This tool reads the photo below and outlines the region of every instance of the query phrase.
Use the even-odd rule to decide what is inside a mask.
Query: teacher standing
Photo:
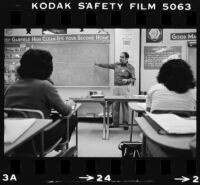
[[[126,52],[122,52],[120,55],[120,62],[117,62],[113,64],[103,64],[95,63],[95,65],[96,65],[103,68],[113,69],[114,71],[114,84],[113,95],[117,96],[121,96],[122,95],[126,96],[130,95],[130,88],[132,84],[133,86],[136,79],[135,76],[135,70],[133,66],[128,62],[129,56],[130,55]],[[109,126],[112,127],[119,127],[119,123],[120,117],[119,118],[120,112],[120,102],[114,102],[113,107],[113,121],[112,125]],[[128,129],[129,112],[128,111],[128,103],[126,102],[121,102],[123,115],[122,121],[123,119],[123,124],[128,125],[123,129]]]

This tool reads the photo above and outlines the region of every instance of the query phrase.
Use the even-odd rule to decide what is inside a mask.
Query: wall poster
[[[144,69],[159,69],[163,63],[170,59],[182,58],[182,47],[180,46],[144,46]]]

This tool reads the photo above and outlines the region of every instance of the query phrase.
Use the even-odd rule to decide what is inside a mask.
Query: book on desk
[[[146,113],[144,117],[155,130],[160,134],[195,134],[196,132],[196,119],[185,119],[178,116],[174,114],[158,114]]]

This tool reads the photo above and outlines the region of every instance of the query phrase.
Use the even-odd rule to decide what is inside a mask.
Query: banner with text
[[[75,35],[76,34],[72,35],[53,35],[35,36],[8,36],[4,38],[4,42],[7,43],[19,43],[36,42],[64,42],[68,41],[69,42],[76,42],[74,41],[83,42],[89,41],[87,42],[104,43],[110,43],[110,35],[108,34],[81,34]]]

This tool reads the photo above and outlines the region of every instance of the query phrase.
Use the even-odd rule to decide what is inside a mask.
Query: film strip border
[[[55,182],[85,182],[87,176],[93,177],[92,181],[100,182],[104,181],[117,182],[121,181],[122,182],[170,182],[174,181],[175,183],[175,178],[181,177],[183,176],[189,178],[191,183],[194,181],[197,173],[196,162],[195,160],[159,159],[152,159],[152,158],[144,160],[142,159],[135,160],[131,159],[125,159],[107,158],[103,159],[93,158],[66,159],[62,158],[62,159],[55,158],[49,159],[12,159],[6,158],[3,162],[4,169],[2,169],[3,173],[8,175],[8,179],[11,180],[13,174],[19,183],[22,182]]]
[[[104,25],[104,27],[120,26],[125,27],[129,27],[132,25],[140,26],[155,25],[159,26],[161,25],[166,27],[170,26],[174,27],[183,27],[183,25],[190,27],[196,26],[197,20],[196,12],[188,12],[178,16],[180,18],[177,18],[177,14],[174,14],[170,12],[162,12],[161,15],[158,13],[154,13],[138,12],[132,15],[132,19],[128,14],[124,16],[122,12],[118,11],[114,11],[110,13],[109,18],[110,19],[106,19],[107,15],[99,16],[97,12],[93,11],[87,11],[83,13],[77,15],[68,11],[64,11],[58,14],[57,18],[52,20],[55,14],[38,11],[34,14],[34,19],[31,21],[26,22],[27,18],[24,22],[24,16],[28,14],[18,11],[10,11],[9,21],[10,25],[15,26],[25,26],[30,25],[30,22],[36,26],[51,26],[55,27],[59,22],[59,26],[91,27],[95,27],[99,25]],[[129,19],[126,18],[129,17]]]
[[[95,159],[89,158],[79,158],[69,159],[61,158],[41,159],[23,158],[17,159],[2,157],[1,155],[1,182],[4,178],[4,174],[8,175],[8,179],[10,182],[13,174],[17,177],[17,182],[28,182],[32,181],[47,182],[55,181],[70,182],[76,182],[85,181],[83,178],[81,181],[80,177],[84,177],[88,174],[95,178],[90,181],[106,181],[105,176],[110,175],[111,181],[119,182],[135,182],[139,181],[148,182],[152,182],[156,181],[163,182],[171,182],[175,180],[173,178],[185,176],[190,178],[190,182],[195,181],[195,176],[199,170],[199,166],[197,166],[197,161],[192,159],[152,159],[122,159],[100,158]],[[101,10],[85,10],[81,11],[74,8],[71,10],[62,11],[46,10],[45,11],[39,10],[30,11],[30,0],[19,1],[7,1],[2,6],[3,19],[1,23],[2,27],[10,27],[19,28],[23,27],[28,28],[40,27],[79,28],[83,27],[94,28],[98,27],[113,28],[132,28],[136,27],[143,28],[153,27],[176,28],[196,28],[199,24],[199,18],[198,1],[192,1],[192,11],[178,11],[180,10],[166,11],[162,11],[162,2],[156,2],[157,6],[156,11],[144,11],[140,10],[134,11],[127,11],[127,8],[120,11],[118,10],[109,10],[105,11]],[[132,2],[129,0],[123,1],[125,8]],[[73,0],[74,7],[79,1]],[[171,1],[171,3],[179,4],[179,1]],[[114,1],[117,2],[123,2],[121,1]]]
[[[101,27],[107,28],[116,27],[122,27],[126,28],[133,27],[167,27],[175,28],[196,27],[199,20],[198,1],[170,1],[168,4],[164,1],[154,2],[142,1],[120,0],[116,0],[111,2],[117,6],[112,5],[107,2],[107,9],[99,8],[95,8],[96,1],[87,1],[85,0],[81,1],[85,7],[82,9],[78,9],[80,1],[76,0],[70,1],[54,1],[58,8],[58,2],[63,3],[62,5],[63,9],[50,9],[49,3],[53,2],[48,0],[44,1],[19,0],[21,1],[11,0],[4,3],[2,11],[4,19],[2,21],[3,26],[28,27],[79,27],[77,28],[86,27],[92,27],[90,28]],[[69,5],[65,7],[64,2]],[[131,4],[134,4],[131,10]],[[91,2],[91,6],[87,5]],[[123,4],[123,8],[119,6]],[[33,2],[35,6],[31,5]]]

